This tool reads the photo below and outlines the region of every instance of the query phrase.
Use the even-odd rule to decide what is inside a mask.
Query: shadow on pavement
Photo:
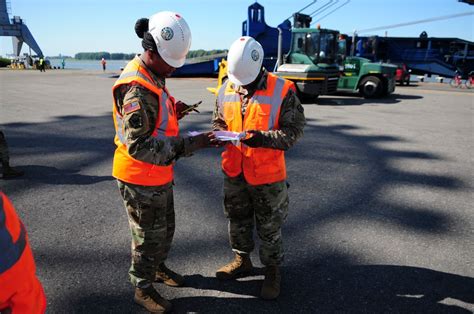
[[[351,93],[338,93],[337,96],[344,96],[336,98],[323,97],[316,100],[316,105],[327,106],[350,106],[373,105],[384,105],[400,103],[403,100],[414,100],[421,99],[424,97],[417,95],[389,94],[389,96],[375,99],[366,99],[362,97],[357,94]],[[310,104],[315,102],[309,102]]]
[[[418,83],[414,82],[410,82],[410,84],[408,85],[402,85],[399,87],[412,87],[414,88],[420,86]],[[398,89],[398,84],[397,87]]]
[[[388,312],[414,313],[418,312],[433,313],[447,312],[454,313],[470,313],[470,311],[452,304],[444,304],[439,302],[448,299],[455,302],[474,303],[474,297],[472,290],[474,283],[474,279],[466,277],[415,267],[383,265],[344,265],[333,267],[327,265],[321,266],[285,267],[281,296],[275,301],[267,301],[256,298],[248,298],[249,291],[253,295],[258,295],[262,280],[258,280],[241,282],[223,283],[214,278],[201,278],[195,277],[199,289],[209,289],[228,292],[246,296],[242,299],[237,296],[231,298],[197,297],[188,297],[178,298],[173,301],[177,313],[197,312],[204,313],[243,313],[255,312],[264,313],[331,313],[338,312],[365,313]]]
[[[86,185],[93,184],[104,181],[116,180],[111,176],[104,176],[82,175],[79,173],[81,169],[59,169],[54,167],[31,165],[17,167],[25,172],[25,176],[20,179],[31,181],[29,182],[34,183],[61,185],[66,185],[70,184],[77,185]]]
[[[188,287],[201,290],[198,296],[172,298],[175,313],[329,313],[341,312],[360,313],[471,313],[466,307],[466,303],[474,303],[472,291],[474,279],[467,277],[414,267],[385,265],[371,265],[309,266],[299,267],[284,267],[281,296],[276,300],[268,301],[258,298],[263,277],[258,279],[221,282],[215,278],[196,275],[186,277]],[[143,309],[133,303],[133,288],[126,291],[111,291],[83,293],[70,299],[70,309],[77,313],[146,313]],[[231,297],[205,296],[207,290],[232,293]]]
[[[304,140],[288,153],[288,165],[299,164],[300,171],[294,172],[289,166],[290,196],[295,195],[301,207],[294,221],[290,220],[288,226],[290,235],[298,233],[302,222],[311,220],[314,229],[339,219],[346,219],[350,217],[354,221],[372,221],[385,224],[387,228],[397,226],[420,233],[444,234],[454,232],[455,228],[450,228],[457,223],[464,225],[464,221],[456,221],[455,217],[448,212],[425,208],[408,203],[380,197],[388,189],[399,186],[406,187],[442,188],[448,190],[460,190],[466,188],[466,184],[455,177],[424,172],[411,172],[392,165],[402,159],[443,160],[443,157],[424,152],[398,150],[383,148],[385,143],[403,142],[402,137],[354,135],[355,127],[348,125],[319,126],[316,120],[308,119]],[[302,169],[311,169],[311,171],[301,171]]]
[[[10,151],[10,161],[13,166],[25,171],[25,175],[15,180],[5,181],[3,185],[11,197],[20,192],[46,184],[57,185],[89,185],[113,179],[108,171],[105,176],[98,168],[99,164],[104,163],[110,164],[114,152],[113,135],[113,125],[109,115],[89,117],[74,115],[56,117],[49,122],[33,123],[17,123],[5,124],[3,128],[6,135]]]
[[[213,278],[196,275],[188,276],[191,291],[165,288],[165,295],[173,299],[177,312],[230,313],[255,312],[269,313],[360,312],[437,312],[468,313],[458,302],[472,303],[474,282],[471,278],[410,266],[370,265],[371,258],[382,254],[374,239],[387,235],[402,237],[407,234],[413,237],[428,235],[462,240],[468,223],[451,212],[430,206],[431,202],[407,202],[388,193],[394,188],[457,191],[466,189],[466,184],[458,178],[428,171],[413,172],[398,166],[400,160],[445,161],[446,157],[426,152],[387,148],[387,143],[394,144],[411,141],[402,137],[357,134],[358,127],[351,125],[325,125],[314,119],[309,119],[304,138],[287,153],[287,161],[290,186],[290,215],[283,229],[284,241],[287,245],[287,262],[284,266],[284,281],[282,295],[277,301],[269,302],[255,298],[259,293],[261,278],[221,284]],[[44,206],[41,216],[54,217],[56,226],[63,228],[63,237],[58,240],[50,224],[37,226],[36,233],[44,232],[48,240],[37,239],[35,244],[40,245],[38,267],[47,292],[51,294],[48,306],[52,312],[111,313],[125,313],[141,311],[132,303],[133,291],[125,279],[129,260],[129,241],[125,213],[119,202],[115,184],[110,182],[96,190],[94,185],[111,179],[109,174],[113,153],[113,127],[110,114],[92,117],[67,116],[43,123],[5,124],[5,132],[11,148],[12,164],[27,172],[23,179],[2,182],[9,196],[25,194],[32,195],[36,188],[56,184],[46,196],[74,191],[73,184],[89,185],[90,197],[80,200],[86,204],[63,203]],[[179,219],[171,256],[174,265],[181,265],[189,273],[191,269],[214,269],[224,263],[231,253],[227,240],[226,227],[227,221],[222,212],[222,178],[218,156],[221,150],[210,149],[198,152],[194,157],[179,160],[176,169],[175,197]],[[184,125],[183,130],[200,130],[209,128],[209,116],[193,116]],[[62,254],[54,255],[54,250],[59,244],[75,249],[67,252],[67,264]],[[233,294],[220,297],[204,295],[206,290],[223,291]],[[93,195],[96,202],[104,200],[101,209],[89,203]],[[392,95],[386,103],[399,102],[399,95]],[[363,250],[359,243],[364,243],[371,250],[370,254]],[[421,262],[429,263],[426,258],[420,255]],[[107,263],[112,258],[120,261]],[[359,99],[361,106],[366,100]],[[384,238],[384,243],[393,244]]]

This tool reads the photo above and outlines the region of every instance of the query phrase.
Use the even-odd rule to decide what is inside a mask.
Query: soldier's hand
[[[217,139],[214,133],[215,132],[207,132],[199,135],[197,136],[202,136],[203,146],[202,148],[216,147],[220,147],[226,144],[223,142]]]
[[[188,110],[187,112],[188,105],[181,101],[177,101],[175,104],[176,111],[178,120],[182,119],[185,116],[190,112]]]
[[[247,133],[247,135],[251,134],[251,136],[241,140],[241,142],[250,147],[255,148],[263,147],[265,137],[261,131],[257,130],[249,130],[245,132]]]
[[[188,155],[200,149],[205,148],[215,147],[219,147],[217,142],[219,142],[215,137],[214,133],[212,132],[206,132],[195,136],[185,138],[185,154]]]
[[[224,146],[228,143],[224,141],[222,141],[217,139],[214,132],[210,132],[211,134],[209,136],[211,146],[214,147],[219,148]]]
[[[199,112],[196,108],[203,102],[201,101],[193,105],[188,105],[181,101],[179,101],[175,103],[175,106],[177,114],[178,120],[179,120],[193,111],[199,113]]]

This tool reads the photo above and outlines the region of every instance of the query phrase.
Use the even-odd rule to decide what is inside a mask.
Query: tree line
[[[11,64],[11,60],[6,58],[0,57],[0,67],[6,67]]]
[[[193,58],[202,57],[204,56],[218,54],[227,52],[227,50],[213,49],[215,50],[206,50],[200,49],[198,50],[190,50],[187,55],[187,58]]]
[[[75,54],[74,58],[80,60],[100,60],[103,58],[107,60],[130,60],[134,58],[135,54],[133,53],[128,54],[124,53],[95,52],[80,52]],[[221,50],[217,49],[211,50],[206,50],[201,49],[197,50],[190,50],[187,55],[187,58],[195,58],[200,57],[227,52],[227,50]]]
[[[80,60],[100,60],[103,58],[109,60],[129,60],[134,58],[135,54],[133,53],[129,54],[121,53],[97,52],[80,52],[75,54],[74,58]]]

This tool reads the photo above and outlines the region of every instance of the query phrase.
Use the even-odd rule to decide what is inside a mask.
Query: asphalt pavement
[[[277,301],[265,301],[258,298],[263,277],[257,251],[251,255],[257,270],[253,276],[229,282],[220,282],[214,276],[215,270],[233,258],[227,238],[227,222],[223,212],[222,174],[220,168],[220,149],[206,149],[177,162],[175,186],[176,233],[167,265],[186,276],[187,287],[173,288],[157,284],[157,289],[174,303],[175,313],[373,313],[472,313],[474,309],[474,241],[473,92],[420,83],[416,86],[400,87],[386,99],[367,100],[354,95],[322,96],[313,104],[304,104],[307,121],[304,138],[286,153],[290,188],[290,213],[283,230],[286,251],[281,296]],[[145,313],[133,300],[133,291],[127,273],[130,261],[130,237],[126,215],[115,181],[111,175],[112,157],[114,153],[111,90],[114,80],[109,73],[66,70],[45,72],[0,70],[0,128],[5,132],[11,153],[11,164],[27,172],[24,177],[14,180],[0,180],[0,187],[12,200],[28,231],[37,265],[37,273],[45,288],[48,300],[48,313]],[[215,78],[168,79],[168,88],[175,98],[191,103],[203,100],[200,114],[192,113],[181,122],[182,133],[208,130],[215,99],[205,88],[216,84]]]

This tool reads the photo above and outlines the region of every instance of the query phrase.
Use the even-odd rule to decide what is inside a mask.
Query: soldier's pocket
[[[153,209],[152,209],[150,205],[146,204],[138,204],[138,207],[136,211],[139,226],[144,229],[150,229],[153,227],[155,218],[155,214]]]
[[[260,130],[268,130],[269,126],[270,114],[269,112],[262,111],[258,111],[255,128],[255,129]]]
[[[223,116],[225,121],[227,125],[230,125],[231,123],[234,119],[235,113],[233,112],[237,109],[236,108],[235,104],[231,103],[224,103],[223,106]]]
[[[240,195],[240,197],[234,196],[224,196],[224,212],[227,218],[237,219],[241,219],[246,218],[249,214],[250,207],[250,203],[246,195]]]
[[[246,129],[249,130],[260,130],[267,131],[269,127],[269,125],[270,113],[264,111],[260,108],[257,109],[257,110],[251,113],[252,115],[247,120],[246,125]]]
[[[252,163],[253,161],[255,171],[255,175],[259,177],[273,175],[282,173],[285,169],[281,167],[281,160],[282,158],[281,151],[273,149],[265,148],[257,148],[252,150],[254,154],[258,154],[258,158],[252,158]]]

